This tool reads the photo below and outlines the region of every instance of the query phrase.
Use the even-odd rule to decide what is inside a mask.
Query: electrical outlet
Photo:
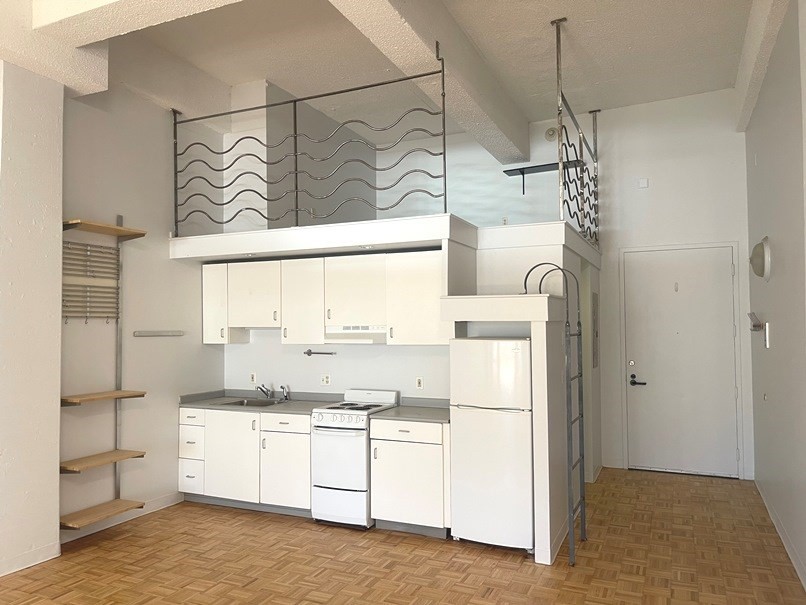
[[[330,386],[331,384],[331,375],[329,374],[322,374],[320,377],[320,385],[323,386]]]
[[[502,220],[502,225],[508,225],[508,218],[507,216],[503,216],[501,220]]]
[[[415,381],[416,387],[418,390],[422,390],[424,387],[423,382],[423,378],[421,377],[416,377]]]
[[[256,385],[257,383],[257,377],[256,372],[251,372],[249,376],[250,385],[251,384]]]

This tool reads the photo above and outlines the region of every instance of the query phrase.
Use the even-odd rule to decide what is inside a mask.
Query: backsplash
[[[280,384],[289,385],[293,396],[293,392],[330,393],[342,393],[347,388],[398,389],[403,397],[449,398],[449,361],[448,346],[337,345],[281,345],[279,329],[252,330],[250,344],[225,345],[225,389],[255,389],[250,382],[250,373],[256,373],[257,384],[263,383],[277,390]],[[309,357],[302,353],[309,348],[316,351],[336,352],[334,356],[316,355]],[[322,385],[322,375],[330,375],[330,385]],[[416,388],[417,378],[422,378],[422,389]]]

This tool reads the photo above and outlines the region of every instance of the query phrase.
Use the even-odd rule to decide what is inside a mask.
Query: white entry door
[[[629,252],[624,253],[625,337],[628,440],[628,467],[734,477],[738,476],[737,405],[735,350],[735,325],[732,248],[728,247],[701,248]]]

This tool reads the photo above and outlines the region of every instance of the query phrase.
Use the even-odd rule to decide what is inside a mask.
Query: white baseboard
[[[600,465],[595,469],[593,480],[587,483],[596,483],[603,468],[603,467],[604,466]]]
[[[800,555],[785,528],[782,521],[774,508],[770,503],[761,485],[756,482],[756,486],[763,500],[772,521],[781,538],[785,548],[800,580],[806,589],[806,564]]]
[[[0,577],[32,566],[54,558],[60,556],[60,544],[55,542],[2,561],[0,561]]]
[[[176,504],[184,500],[184,495],[177,492],[147,501],[143,509],[137,509],[94,525],[90,528],[81,530],[61,530],[61,543],[63,544],[74,540],[120,524],[130,520]]]

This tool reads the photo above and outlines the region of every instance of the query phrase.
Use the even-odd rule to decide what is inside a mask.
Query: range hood
[[[355,344],[386,344],[386,338],[387,330],[385,325],[346,325],[342,326],[325,326],[325,343],[330,344],[348,343]]]

